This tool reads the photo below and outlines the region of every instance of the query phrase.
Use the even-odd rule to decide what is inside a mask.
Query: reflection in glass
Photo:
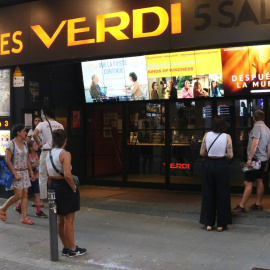
[[[165,104],[161,103],[145,103],[141,104],[130,104],[128,107],[128,119],[129,137],[125,159],[127,164],[128,182],[165,182],[165,176],[164,178],[165,170],[165,149]]]

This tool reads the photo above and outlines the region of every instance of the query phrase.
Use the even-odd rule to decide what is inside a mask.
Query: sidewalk
[[[59,257],[59,261],[54,263],[50,261],[49,224],[48,219],[41,219],[34,216],[35,208],[29,207],[28,211],[29,217],[35,221],[35,225],[31,226],[20,224],[20,218],[11,207],[8,211],[6,223],[0,221],[0,269],[10,270],[59,269],[128,270],[224,270],[243,270],[257,268],[270,269],[269,247],[270,243],[270,229],[269,225],[270,211],[270,195],[265,196],[264,201],[265,210],[260,212],[250,211],[233,217],[233,224],[228,230],[221,233],[214,231],[208,232],[198,223],[201,195],[196,193],[185,193],[172,191],[140,189],[81,186],[80,190],[81,194],[81,211],[76,213],[75,224],[75,236],[77,245],[88,248],[88,253],[84,256],[73,258]],[[239,202],[241,195],[232,195],[232,207]],[[254,203],[253,198],[251,198],[248,205]],[[63,248],[59,240],[59,251]],[[6,199],[0,199],[1,205]],[[48,213],[46,206],[43,212]]]
[[[201,202],[201,194],[175,191],[146,189],[126,188],[98,187],[84,186],[80,188],[81,196],[81,204],[92,208],[131,213],[142,214],[153,216],[181,218],[199,221]],[[257,225],[262,226],[266,226],[270,225],[270,195],[264,195],[263,205],[265,210],[263,211],[248,211],[245,213],[233,215],[233,224]],[[240,202],[242,194],[231,195],[231,204],[233,209]],[[249,206],[255,203],[255,195],[252,195],[247,204],[246,209],[248,210]]]

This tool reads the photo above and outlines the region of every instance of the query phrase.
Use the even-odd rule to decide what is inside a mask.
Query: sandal
[[[7,220],[6,216],[6,212],[5,212],[1,210],[0,211],[0,218],[2,221],[6,221]]]
[[[206,230],[208,231],[212,231],[213,227],[212,229],[212,226],[206,226]]]
[[[33,225],[35,223],[33,221],[26,217],[27,218],[22,219],[21,222],[23,224]]]
[[[217,230],[219,232],[221,232],[227,230],[227,226],[226,225],[222,227],[218,227]]]

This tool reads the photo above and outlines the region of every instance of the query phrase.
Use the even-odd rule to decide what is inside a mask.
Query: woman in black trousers
[[[224,118],[220,116],[216,116],[212,122],[212,131],[205,134],[201,146],[200,155],[206,158],[203,165],[202,201],[200,220],[200,223],[205,225],[207,231],[211,231],[217,220],[217,231],[222,231],[227,229],[227,225],[232,223],[231,214],[230,192],[229,179],[229,169],[227,159],[231,159],[233,157],[233,153],[231,136],[225,133],[226,131],[226,123]]]

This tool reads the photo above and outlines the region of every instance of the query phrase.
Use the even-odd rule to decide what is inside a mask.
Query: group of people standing
[[[230,135],[226,133],[226,124],[225,119],[221,116],[216,116],[212,122],[212,131],[205,134],[202,143],[200,151],[200,155],[206,158],[203,164],[202,201],[200,219],[200,223],[205,225],[207,232],[212,230],[217,223],[217,231],[221,232],[227,229],[227,225],[232,223],[232,213],[238,213],[245,212],[245,206],[252,192],[252,185],[256,181],[257,189],[257,195],[256,202],[250,208],[253,210],[263,210],[262,201],[264,190],[263,177],[268,168],[268,161],[270,157],[270,129],[264,124],[265,115],[262,110],[255,110],[253,117],[254,127],[250,133],[247,151],[247,161],[245,166],[251,169],[244,173],[244,183],[245,189],[240,203],[231,212],[231,206],[229,180],[229,168],[227,159],[233,158],[233,150],[232,141]],[[258,169],[252,170],[251,165],[251,161],[260,161],[262,166]]]
[[[209,92],[203,89],[202,84],[198,81],[194,82],[194,87],[192,88],[189,80],[186,80],[184,86],[181,90],[181,97],[184,98],[205,97],[221,97],[222,95],[217,85],[216,81],[211,81],[211,86]],[[163,98],[168,99],[174,99],[174,100],[178,98],[177,92],[177,88],[175,87],[173,82],[172,80],[168,80],[167,85],[167,87],[163,87],[162,91],[164,92],[163,97]],[[153,82],[152,85],[152,89],[150,95],[151,99],[159,99],[158,89],[158,85],[157,82]],[[162,81],[161,85],[163,86],[164,84]]]
[[[35,196],[35,203],[31,204],[36,208],[36,216],[42,218],[47,218],[47,215],[39,208],[44,207],[44,200],[47,199],[47,191],[48,185],[55,190],[56,201],[58,220],[58,234],[63,244],[62,255],[72,257],[85,254],[86,250],[75,245],[73,224],[76,211],[80,210],[80,197],[78,189],[73,180],[71,169],[71,154],[65,148],[67,141],[67,136],[65,131],[63,125],[54,120],[54,113],[51,107],[47,106],[43,108],[44,118],[43,123],[40,117],[35,117],[32,130],[27,134],[24,124],[14,125],[12,129],[12,135],[14,139],[10,141],[6,149],[5,159],[8,166],[14,176],[12,187],[14,193],[0,208],[0,218],[3,222],[7,220],[6,212],[11,205],[18,202],[14,209],[21,215],[21,223],[31,225],[35,224],[27,215],[28,193],[32,192]]]

